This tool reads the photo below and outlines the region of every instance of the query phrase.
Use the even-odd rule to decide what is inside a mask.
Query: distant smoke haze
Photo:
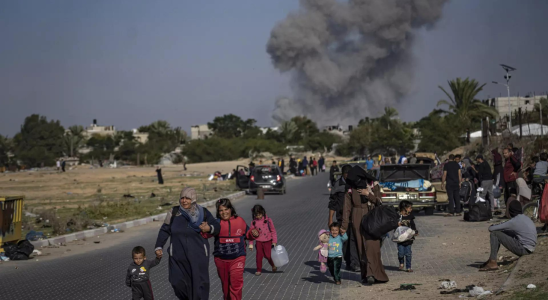
[[[273,64],[279,71],[292,73],[293,99],[283,98],[278,99],[272,117],[277,124],[297,115],[305,115],[323,126],[334,122],[343,125],[353,124],[367,116],[374,116],[382,112],[385,106],[394,106],[412,90],[414,69],[410,49],[413,42],[413,31],[419,28],[433,25],[441,16],[442,9],[447,0],[351,0],[344,2],[333,0],[301,0],[301,10],[290,14],[273,28],[267,46]]]

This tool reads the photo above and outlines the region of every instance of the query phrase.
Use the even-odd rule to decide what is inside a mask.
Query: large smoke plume
[[[267,51],[271,56],[274,66],[282,72],[292,71],[292,88],[294,92],[294,99],[282,98],[277,101],[273,119],[279,123],[297,115],[305,115],[322,125],[330,123],[351,124],[367,116],[374,116],[379,113],[387,106],[395,106],[402,97],[410,92],[412,86],[413,64],[410,52],[413,31],[418,28],[432,25],[440,18],[443,5],[448,0],[351,0],[343,2],[338,0],[300,0],[301,10],[291,14],[283,21],[274,27],[267,45]]]

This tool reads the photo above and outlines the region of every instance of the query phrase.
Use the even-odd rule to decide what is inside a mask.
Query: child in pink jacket
[[[263,258],[266,258],[272,267],[272,272],[276,272],[277,268],[274,264],[271,257],[271,248],[277,245],[277,234],[272,219],[267,217],[265,209],[260,205],[255,205],[252,209],[252,214],[254,219],[251,224],[251,230],[255,229],[259,231],[259,236],[255,240],[250,243],[249,248],[252,252],[255,244],[256,246],[256,258],[257,272],[255,273],[256,277],[261,275]]]

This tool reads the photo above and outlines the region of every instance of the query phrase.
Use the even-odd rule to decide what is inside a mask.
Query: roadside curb
[[[80,240],[107,233],[111,230],[116,229],[122,230],[147,224],[148,223],[160,221],[166,218],[167,213],[163,213],[157,215],[126,222],[110,225],[108,227],[104,227],[77,232],[70,234],[64,235],[42,240],[32,241],[31,242],[36,248],[70,242],[76,240]],[[245,192],[241,191],[221,198],[227,198],[231,200],[238,199],[245,196]],[[206,202],[200,205],[206,207],[212,207],[220,198]]]

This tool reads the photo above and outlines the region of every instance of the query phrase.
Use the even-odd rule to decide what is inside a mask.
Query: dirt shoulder
[[[432,218],[420,217],[416,220],[419,232],[424,236],[419,236],[413,245],[413,273],[402,272],[397,270],[397,250],[391,245],[383,249],[383,259],[390,281],[384,284],[376,284],[372,286],[364,286],[356,282],[349,284],[348,288],[341,290],[342,299],[357,299],[364,295],[369,299],[454,299],[467,294],[463,292],[447,295],[441,294],[440,283],[444,280],[456,281],[458,289],[464,289],[471,284],[495,293],[502,286],[516,265],[517,257],[501,246],[499,253],[499,270],[492,272],[478,272],[480,264],[488,259],[490,250],[488,226],[492,223],[497,223],[501,220],[474,223],[462,221],[462,217],[458,218],[434,216]],[[546,271],[546,259],[548,252],[548,239],[540,236],[536,252],[532,255],[523,257],[518,265],[517,276],[505,293],[497,296],[493,295],[483,299],[548,299],[548,298],[515,298],[524,294],[545,296],[547,286],[548,271]],[[397,290],[403,284],[417,284],[414,290]],[[527,291],[526,286],[532,282],[538,288],[534,291]]]

